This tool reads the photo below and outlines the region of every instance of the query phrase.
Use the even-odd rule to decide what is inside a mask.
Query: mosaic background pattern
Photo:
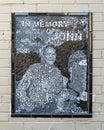
[[[13,49],[13,53],[15,53],[14,63],[15,77],[15,84],[14,109],[14,113],[18,114],[22,114],[45,115],[58,115],[89,114],[89,90],[87,89],[88,79],[88,63],[89,45],[88,40],[89,42],[88,27],[88,15],[69,16],[65,15],[62,16],[58,15],[47,15],[41,14],[43,15],[14,15],[14,21],[13,25],[14,29],[13,28],[14,34],[14,41],[15,45]],[[57,74],[56,69],[50,80],[53,85],[49,90],[47,86],[47,92],[42,92],[44,91],[40,85],[36,87],[36,83],[38,76],[37,70],[40,66],[42,59],[42,51],[44,47],[49,45],[53,45],[56,51],[56,56],[55,67],[61,72]],[[64,88],[61,85],[58,80],[53,78],[58,77],[64,77],[68,79],[68,80]],[[46,99],[46,95],[48,95],[48,98],[51,93],[51,99]],[[47,75],[44,80],[45,81],[48,75],[49,70],[47,70],[46,75]],[[31,68],[35,64],[35,70]],[[29,82],[32,80],[32,83]],[[42,72],[45,70],[41,70]]]

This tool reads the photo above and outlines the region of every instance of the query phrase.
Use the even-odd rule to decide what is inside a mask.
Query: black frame
[[[14,117],[67,117],[76,118],[85,117],[83,118],[88,117],[92,117],[92,94],[93,96],[92,91],[92,65],[93,67],[92,58],[93,51],[92,40],[92,13],[65,13],[67,12],[63,13],[36,13],[22,12],[24,13],[20,12],[15,12],[17,13],[12,13],[12,51],[11,55],[12,59],[11,60],[12,64],[11,68],[12,66],[12,85],[11,102],[11,116]],[[57,114],[44,114],[46,115],[42,114],[27,113],[21,114],[23,113],[16,113],[15,110],[15,93],[16,95],[15,88],[15,79],[16,81],[15,73],[15,69],[16,65],[15,62],[16,64],[15,55],[16,50],[15,47],[15,20],[16,16],[33,16],[35,15],[39,16],[41,15],[46,16],[50,15],[48,16],[66,16],[64,15],[72,16],[76,16],[80,15],[81,16],[85,15],[85,16],[87,15],[89,20],[88,27],[89,31],[88,32],[89,39],[88,37],[88,49],[87,47],[88,55],[88,67],[87,65],[88,72],[87,79],[88,77],[88,82],[87,87],[89,94],[89,98],[88,102],[89,106],[89,113],[79,114],[68,114],[70,115],[63,114],[59,115],[61,114],[55,115]]]

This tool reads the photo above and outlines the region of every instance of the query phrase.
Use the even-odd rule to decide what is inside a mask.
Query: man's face
[[[56,53],[55,49],[51,47],[47,47],[45,50],[44,57],[47,64],[52,65],[53,65],[56,59]]]

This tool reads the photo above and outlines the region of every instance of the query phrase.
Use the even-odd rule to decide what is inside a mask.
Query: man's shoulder
[[[31,67],[28,68],[33,69],[38,68],[42,65],[39,63],[35,63],[29,66]]]
[[[59,76],[60,74],[61,76],[61,70],[55,66],[55,70]]]

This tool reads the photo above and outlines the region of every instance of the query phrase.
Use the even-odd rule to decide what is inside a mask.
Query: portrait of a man
[[[22,110],[26,110],[27,112],[32,111],[33,111],[35,107],[39,107],[42,109],[47,106],[47,111],[45,112],[52,111],[54,112],[58,109],[57,104],[58,101],[57,101],[61,96],[63,92],[66,88],[66,87],[68,80],[66,77],[62,76],[62,75],[59,69],[54,66],[54,63],[56,59],[56,52],[54,48],[50,46],[43,48],[43,53],[42,62],[31,65],[27,71],[18,85],[17,93],[18,97],[19,100],[21,104],[19,109]],[[56,106],[53,107],[50,105],[54,103]],[[26,92],[28,89],[28,97],[26,93]],[[44,112],[46,111],[41,110]],[[50,108],[51,107],[53,108]],[[57,108],[54,108],[55,107]],[[40,110],[39,111],[40,113]]]
[[[90,59],[89,52],[89,33],[88,35],[89,19],[88,14],[76,15],[66,15],[62,14],[58,15],[30,14],[25,15],[13,14],[13,18],[16,20],[12,23],[15,25],[13,38],[14,37],[13,41],[14,43],[13,50],[13,66],[12,70],[13,74],[12,73],[13,81],[13,101],[12,110],[13,110],[12,114],[16,115],[40,116],[66,116],[85,115],[89,115],[91,111],[91,89],[88,88],[90,83],[90,77],[89,72],[92,70],[87,66],[90,62],[89,57]]]

